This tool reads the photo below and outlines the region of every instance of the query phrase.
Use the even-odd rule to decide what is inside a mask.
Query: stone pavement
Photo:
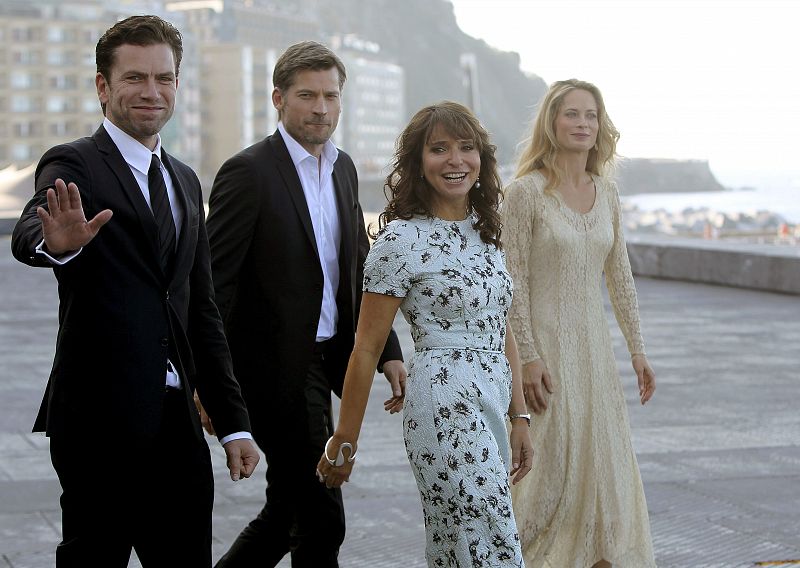
[[[640,278],[638,284],[645,339],[659,381],[656,396],[644,409],[636,403],[635,382],[620,333],[613,327],[617,355],[629,406],[634,439],[647,495],[658,566],[662,568],[741,567],[760,565],[800,566],[800,297],[729,288]],[[28,268],[11,259],[7,236],[0,239],[0,567],[42,568],[54,565],[54,549],[60,537],[59,486],[49,462],[47,438],[29,432],[51,364],[56,325],[56,285],[49,270]],[[402,445],[400,418],[384,414],[381,403],[388,390],[380,376],[375,382],[360,444],[359,464],[345,490],[349,532],[341,554],[342,567],[424,567],[424,533],[418,496]],[[218,558],[242,527],[260,508],[263,498],[263,463],[253,479],[232,483],[225,473],[223,451],[210,439],[217,483],[214,519],[214,558]],[[398,326],[407,353],[411,346],[405,323]]]

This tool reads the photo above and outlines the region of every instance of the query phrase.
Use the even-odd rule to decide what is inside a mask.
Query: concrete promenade
[[[616,351],[628,401],[634,439],[647,495],[658,567],[665,568],[800,566],[800,297],[674,281],[638,278],[644,337],[659,384],[654,400],[643,408],[637,404],[635,380],[620,333],[613,326]],[[0,568],[41,568],[54,566],[54,549],[60,538],[59,485],[49,461],[47,438],[29,432],[51,365],[56,327],[56,286],[50,270],[28,268],[11,259],[9,237],[0,237]],[[353,479],[345,488],[349,532],[341,554],[342,567],[424,567],[424,533],[418,496],[402,445],[400,418],[384,414],[381,403],[387,392],[385,381],[379,376],[374,386]],[[225,474],[224,455],[214,439],[210,439],[217,482],[214,524],[214,556],[216,560],[263,502],[263,462],[253,479],[232,483]],[[412,348],[405,323],[398,326],[407,353]],[[114,522],[113,512],[97,522]]]

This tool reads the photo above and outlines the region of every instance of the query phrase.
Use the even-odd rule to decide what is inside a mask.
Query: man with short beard
[[[357,193],[357,175],[351,158],[330,141],[339,119],[345,67],[336,55],[318,42],[305,42],[289,47],[275,64],[272,99],[280,120],[276,133],[230,158],[217,173],[210,198],[209,231],[216,296],[233,356],[234,366],[251,418],[254,438],[268,460],[266,505],[242,532],[217,567],[275,566],[289,552],[293,567],[337,568],[338,551],[346,533],[341,490],[326,488],[315,475],[316,464],[332,431],[331,390],[340,396],[347,363],[353,347],[363,276],[363,264],[369,246]],[[406,375],[396,334],[390,334],[379,364],[394,390],[385,407],[391,412],[401,409]]]

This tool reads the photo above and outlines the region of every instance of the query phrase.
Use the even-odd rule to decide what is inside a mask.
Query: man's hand
[[[260,456],[253,442],[248,439],[236,439],[228,442],[223,445],[227,459],[226,463],[229,470],[231,479],[236,482],[241,478],[248,478],[254,470],[260,458]]]
[[[51,188],[46,191],[47,202],[49,211],[42,207],[37,207],[37,214],[41,221],[44,241],[48,254],[58,255],[77,250],[86,245],[94,238],[101,227],[111,219],[113,213],[109,208],[98,213],[92,220],[87,222],[82,207],[79,190],[74,183],[67,184],[60,178],[55,181],[55,189]]]
[[[213,436],[217,434],[216,433],[210,418],[206,412],[200,400],[196,391],[195,391],[193,399],[196,408],[200,416],[202,426],[208,434]]]
[[[523,390],[526,402],[529,408],[536,414],[542,414],[547,408],[547,402],[548,396],[554,392],[550,375],[542,359],[538,359],[523,366]]]
[[[393,396],[384,402],[384,408],[391,414],[397,413],[403,409],[407,372],[403,362],[399,360],[390,360],[383,363],[383,372],[391,387]]]

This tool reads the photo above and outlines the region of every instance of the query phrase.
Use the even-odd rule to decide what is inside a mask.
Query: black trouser
[[[286,554],[291,553],[292,568],[338,568],[338,550],[344,540],[345,522],[341,490],[326,488],[315,475],[316,466],[332,430],[330,383],[327,377],[324,351],[326,346],[320,345],[311,362],[304,389],[305,401],[304,416],[297,423],[301,426],[293,428],[286,425],[269,427],[254,425],[254,438],[265,455],[267,463],[266,504],[258,515],[240,534],[229,550],[217,564],[216,568],[275,567]]]
[[[183,392],[171,389],[165,396],[164,416],[159,434],[152,440],[127,445],[115,440],[112,433],[104,433],[100,424],[97,432],[82,432],[79,437],[52,436],[50,442],[51,458],[63,490],[61,498],[63,539],[56,550],[56,567],[61,568],[124,568],[128,566],[131,549],[135,549],[144,568],[184,566],[207,567],[211,566],[211,513],[213,505],[213,476],[208,446],[195,433],[188,414],[189,409]]]

